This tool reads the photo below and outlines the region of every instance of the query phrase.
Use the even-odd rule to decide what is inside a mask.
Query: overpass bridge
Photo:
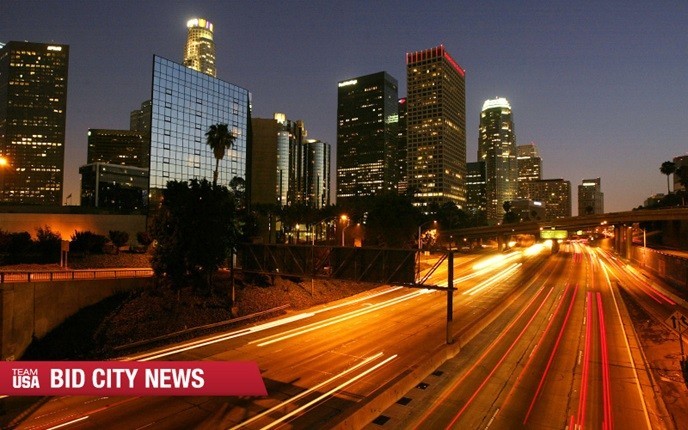
[[[620,255],[625,256],[630,252],[632,240],[632,233],[631,228],[634,223],[661,221],[688,221],[688,206],[678,208],[658,209],[654,210],[649,209],[561,218],[548,221],[518,223],[460,229],[445,232],[452,235],[456,238],[479,239],[496,238],[501,247],[509,236],[520,234],[530,234],[538,237],[541,230],[550,229],[573,231],[589,229],[604,226],[613,226],[615,234],[615,248]]]

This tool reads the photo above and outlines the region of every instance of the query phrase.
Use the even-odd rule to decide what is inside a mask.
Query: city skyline
[[[666,178],[658,172],[660,163],[686,153],[684,125],[681,106],[686,106],[685,56],[679,55],[687,43],[680,18],[688,6],[677,3],[665,8],[638,4],[623,9],[612,3],[506,5],[492,4],[458,5],[435,2],[411,4],[340,2],[325,16],[311,2],[275,3],[146,3],[110,2],[95,4],[68,1],[34,4],[10,0],[0,7],[0,41],[21,40],[70,45],[65,176],[64,195],[79,194],[78,168],[85,160],[88,128],[127,129],[128,112],[149,97],[153,53],[181,63],[187,33],[185,23],[194,16],[208,18],[214,25],[219,78],[248,89],[253,94],[253,116],[266,118],[279,111],[308,122],[311,133],[326,142],[336,142],[336,81],[385,69],[391,76],[404,77],[404,54],[443,43],[466,71],[467,161],[472,162],[477,146],[479,113],[483,100],[503,95],[513,104],[520,142],[535,141],[545,162],[543,178],[563,178],[577,185],[583,178],[603,177],[606,211],[628,210],[641,204],[649,195],[664,191]],[[399,79],[399,97],[406,96],[406,79]],[[291,31],[296,18],[305,24],[302,32]]]

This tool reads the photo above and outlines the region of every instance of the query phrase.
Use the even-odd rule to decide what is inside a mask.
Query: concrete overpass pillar
[[[620,225],[615,225],[614,228],[614,251],[618,254],[616,255],[621,255],[621,246],[622,234],[623,230]]]
[[[625,236],[626,234],[625,241],[624,254],[623,254],[626,259],[630,259],[632,256],[632,228],[631,226],[627,226],[624,230],[625,230]]]
[[[497,237],[498,251],[501,252],[504,250],[504,245],[505,245],[504,241],[504,237],[502,235],[498,235]]]

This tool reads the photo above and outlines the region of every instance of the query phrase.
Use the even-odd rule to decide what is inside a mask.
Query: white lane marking
[[[335,393],[350,385],[388,363],[396,358],[398,355],[396,354],[391,356],[367,370],[332,389],[313,400],[296,409],[276,420],[266,426],[262,427],[263,430],[267,430],[276,426],[295,415],[296,415],[309,408],[319,402],[329,397]]]
[[[275,406],[256,415],[247,420],[240,423],[230,429],[231,430],[239,429],[239,428],[244,427],[266,415],[267,415],[277,410],[290,403],[292,403],[309,394],[315,391],[337,379],[363,366],[371,361],[376,359],[383,355],[382,351],[365,359],[353,366],[306,390],[293,397],[281,402]]]

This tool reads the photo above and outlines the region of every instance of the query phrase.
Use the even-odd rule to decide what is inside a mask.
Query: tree
[[[39,255],[39,261],[42,263],[51,263],[60,261],[61,243],[61,236],[59,232],[53,232],[50,227],[46,225],[45,227],[37,228],[36,248]]]
[[[503,208],[505,212],[504,216],[503,217],[503,224],[510,224],[517,223],[519,222],[519,218],[517,214],[513,211],[512,210],[512,203],[509,201],[505,201],[503,204]]]
[[[212,280],[213,276],[236,244],[241,233],[241,226],[237,219],[234,196],[225,186],[212,186],[206,179],[200,180],[193,179],[189,182],[169,181],[163,192],[163,199],[161,207],[153,222],[152,235],[157,242],[152,259],[152,265],[156,275],[169,281],[170,285],[178,291],[190,280],[197,285],[208,287],[212,294]]]
[[[229,130],[227,124],[215,124],[210,126],[208,131],[205,134],[207,139],[206,143],[211,148],[216,159],[216,164],[213,176],[213,187],[217,186],[217,182],[219,173],[219,162],[223,159],[225,154],[232,146],[236,138]]]
[[[665,175],[667,176],[667,194],[670,194],[669,177],[672,174],[676,172],[677,168],[676,164],[674,162],[670,161],[666,161],[664,162],[663,162],[660,168],[660,172]]]

